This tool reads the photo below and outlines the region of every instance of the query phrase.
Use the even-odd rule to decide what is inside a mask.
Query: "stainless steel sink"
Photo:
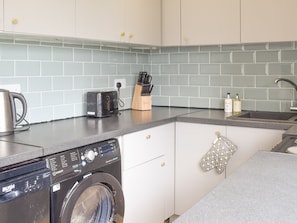
[[[287,122],[297,122],[297,113],[291,112],[279,112],[259,111],[250,111],[248,112],[243,112],[237,115],[234,115],[229,118],[232,119],[247,120],[262,121],[268,121]]]

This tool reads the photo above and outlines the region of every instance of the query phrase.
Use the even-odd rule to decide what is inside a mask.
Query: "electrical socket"
[[[126,88],[126,79],[124,78],[120,79],[115,79],[114,82],[114,88],[117,89],[117,83],[119,83],[120,81],[121,85],[121,89],[124,88]]]
[[[0,89],[4,89],[9,91],[12,92],[21,93],[21,89],[20,84],[7,84],[5,85],[0,85]]]

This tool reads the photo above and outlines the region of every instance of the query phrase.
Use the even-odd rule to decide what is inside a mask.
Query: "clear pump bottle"
[[[230,93],[227,93],[227,98],[225,98],[224,105],[224,111],[227,113],[232,113],[233,102],[231,98]]]
[[[233,102],[233,112],[236,113],[240,113],[242,111],[241,104],[241,100],[239,98],[239,94],[236,94],[236,96]]]

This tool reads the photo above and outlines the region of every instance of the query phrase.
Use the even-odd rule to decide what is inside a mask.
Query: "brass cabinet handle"
[[[161,163],[161,167],[163,167],[167,164],[164,162],[163,162]]]
[[[146,138],[148,141],[151,137],[151,135],[149,133],[147,136],[146,134]]]
[[[12,24],[15,25],[19,23],[18,19],[17,18],[13,18],[12,20]]]

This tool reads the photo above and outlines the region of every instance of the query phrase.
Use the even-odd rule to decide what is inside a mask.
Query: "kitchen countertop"
[[[12,142],[27,145],[27,147],[32,146],[30,154],[26,159],[40,157],[93,143],[111,138],[120,136],[152,127],[176,121],[184,122],[239,126],[260,128],[279,129],[288,129],[291,125],[279,123],[268,122],[259,122],[239,120],[233,120],[226,117],[223,110],[194,109],[188,108],[166,107],[154,107],[149,111],[126,110],[120,111],[120,115],[114,115],[110,117],[102,118],[79,117],[36,124],[31,124],[29,131],[17,132],[11,135],[0,137],[0,141]],[[6,153],[8,156],[0,156],[0,163],[7,165],[13,164],[21,161],[15,157],[20,157],[22,153],[13,153],[15,154]]]
[[[257,153],[251,158],[233,174],[221,183],[217,187],[204,197],[195,205],[173,222],[176,223],[193,223],[206,222],[211,223],[218,222],[239,223],[237,222],[269,223],[278,222],[295,223],[297,218],[297,162],[297,156],[284,153],[275,153],[262,151]]]

